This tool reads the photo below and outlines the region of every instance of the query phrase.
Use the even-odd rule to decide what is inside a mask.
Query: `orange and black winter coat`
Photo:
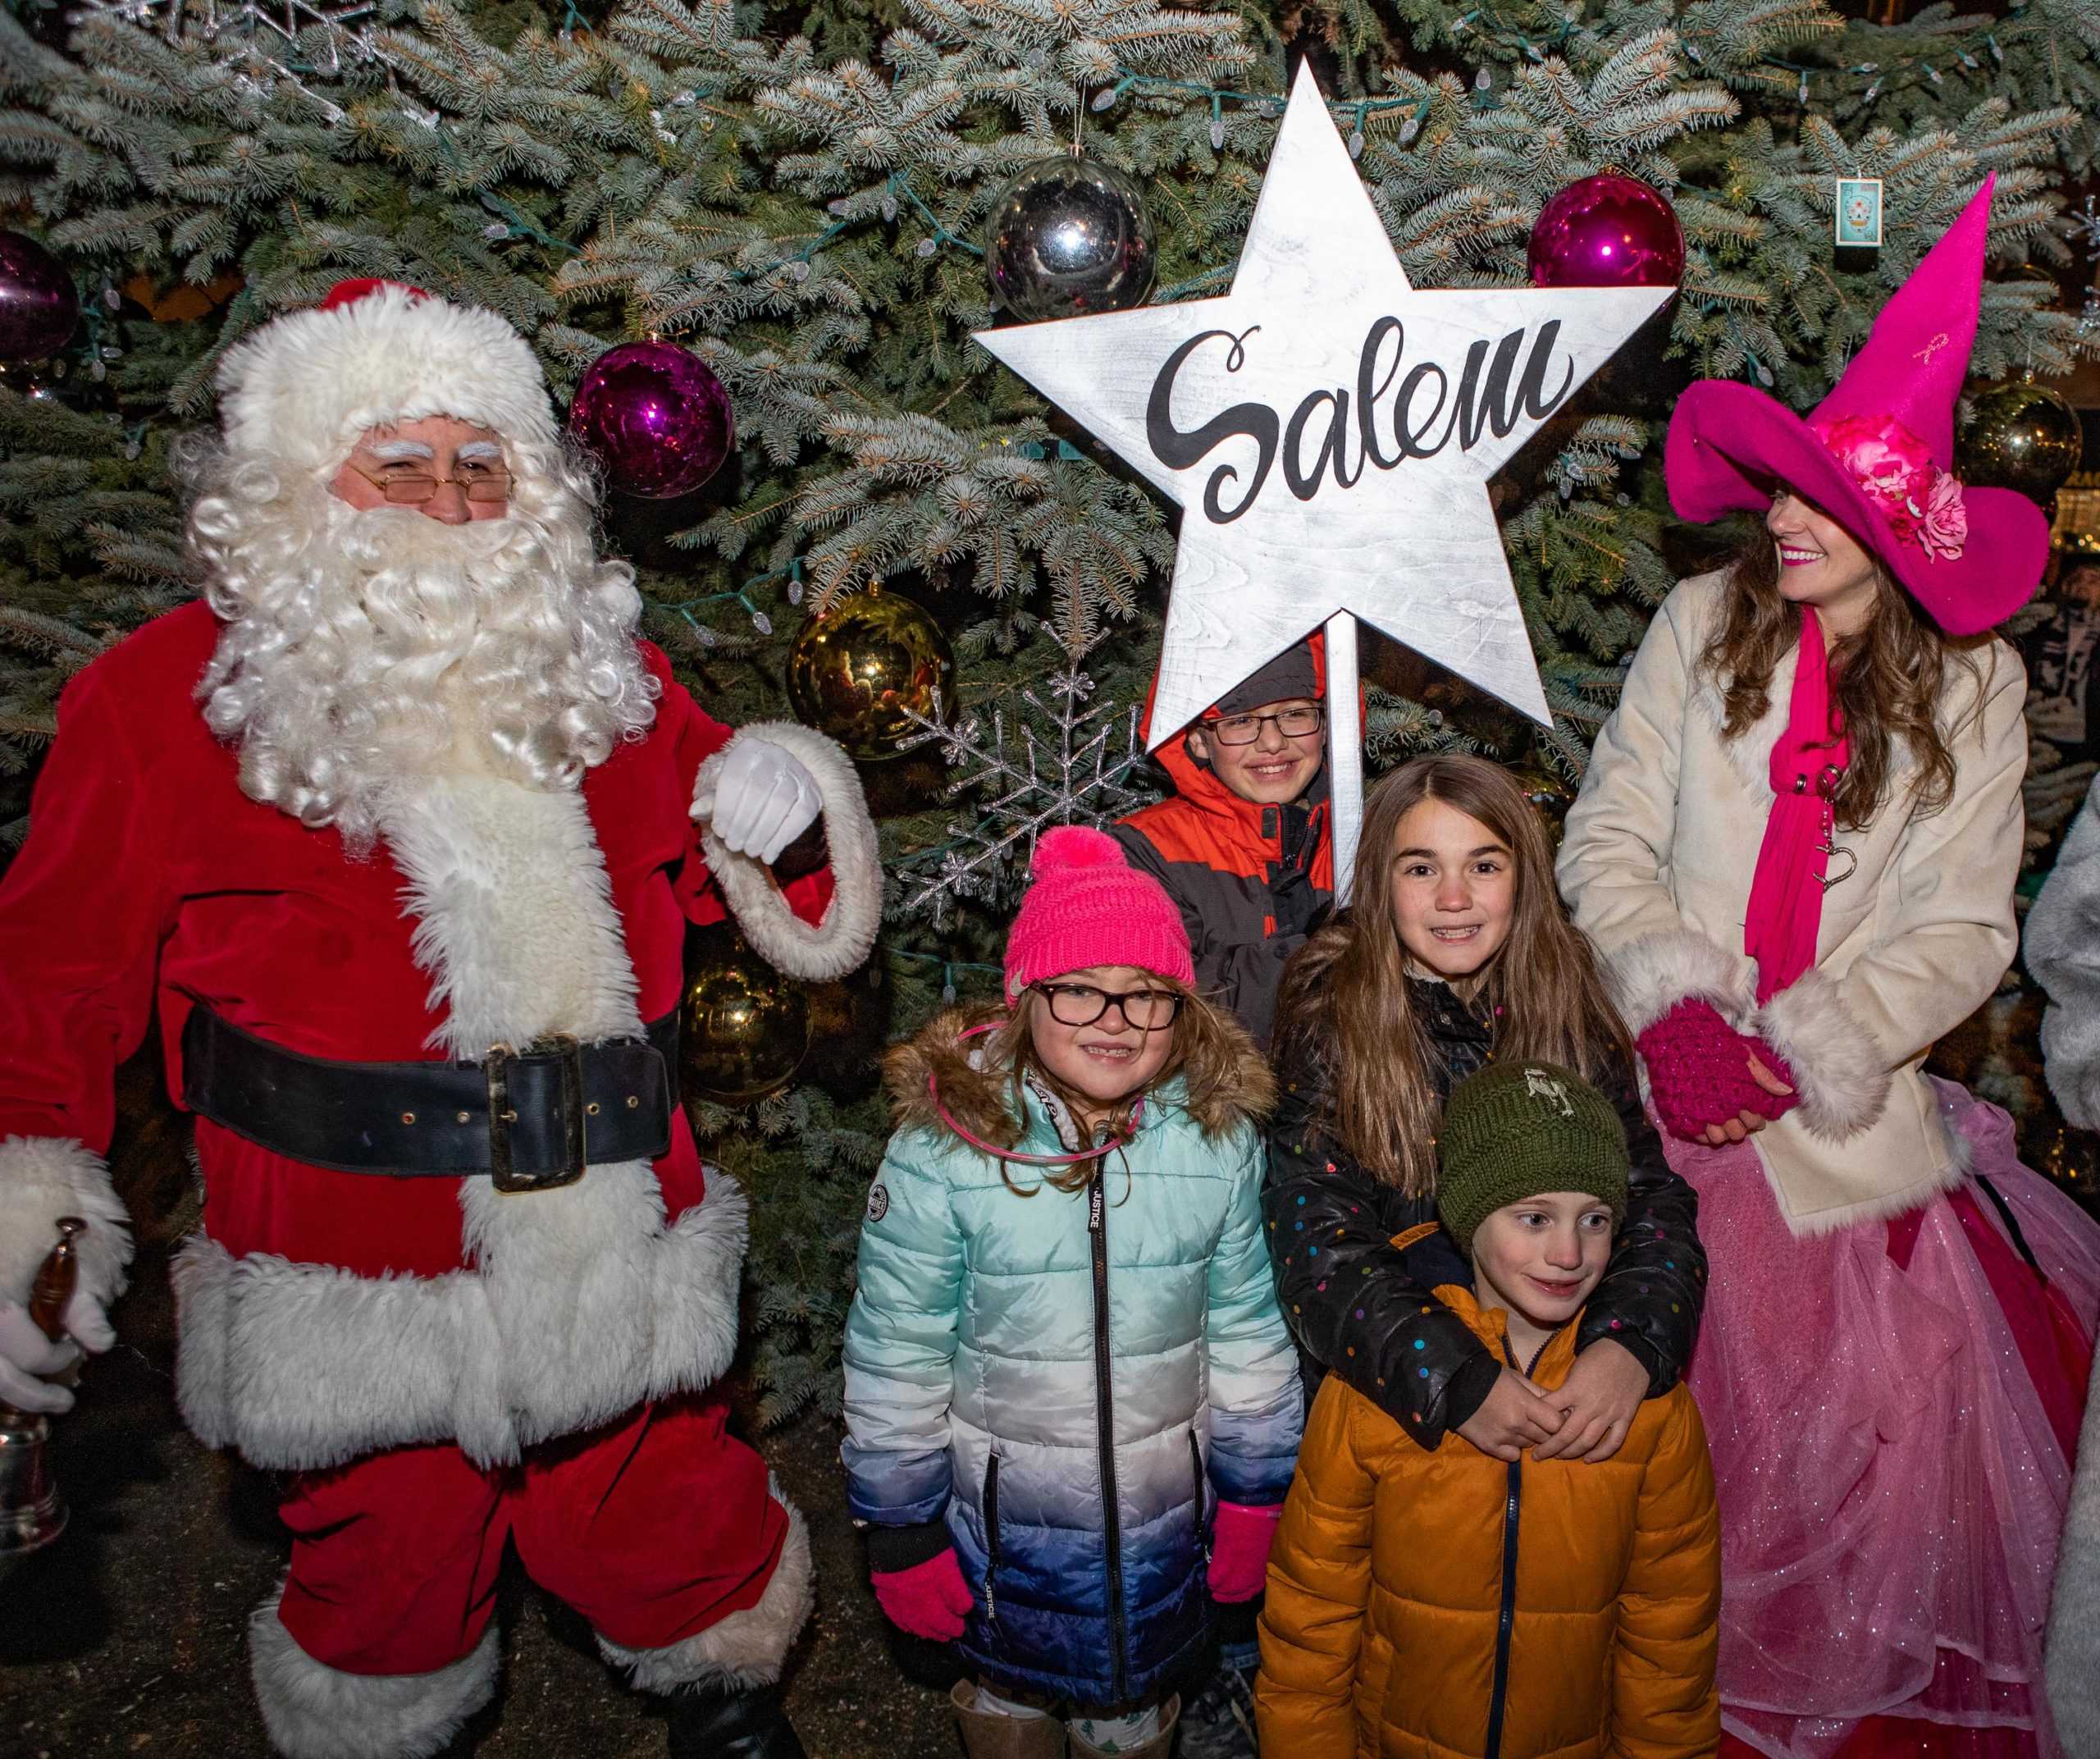
[[[1178,907],[1190,938],[1198,989],[1237,1016],[1263,1051],[1269,1048],[1284,964],[1320,920],[1333,896],[1332,840],[1326,769],[1299,800],[1281,806],[1262,806],[1240,799],[1186,751],[1185,733],[1170,740],[1157,754],[1177,790],[1173,797],[1137,812],[1111,829],[1132,866],[1157,878]],[[1313,643],[1316,668],[1320,667],[1320,644]]]
[[[1497,1460],[1460,1442],[1426,1451],[1372,1402],[1331,1375],[1313,1407],[1269,1567],[1255,1703],[1261,1750],[1294,1759],[1685,1759],[1716,1753],[1721,1729],[1714,1681],[1720,1588],[1719,1533],[1711,1467],[1697,1408],[1685,1387],[1642,1405],[1619,1451],[1605,1463]],[[1462,1285],[1436,1291],[1500,1355],[1508,1348],[1502,1310],[1483,1311]],[[1550,1340],[1529,1371],[1542,1387],[1560,1385],[1576,1355],[1573,1323]]]

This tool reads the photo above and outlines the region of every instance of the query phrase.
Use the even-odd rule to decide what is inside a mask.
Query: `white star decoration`
[[[1338,798],[1348,837],[1336,849],[1338,873],[1354,841],[1356,738],[1354,615],[1545,724],[1549,715],[1488,495],[1488,479],[1673,293],[1673,288],[1415,290],[1410,285],[1311,74],[1300,65],[1230,293],[1219,298],[978,332],[975,340],[1080,421],[1185,509],[1148,741],[1156,748],[1241,679],[1322,624],[1329,623]]]

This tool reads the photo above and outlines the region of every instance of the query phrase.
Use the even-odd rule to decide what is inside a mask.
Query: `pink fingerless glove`
[[[1693,997],[1678,1003],[1639,1035],[1637,1045],[1647,1067],[1652,1098],[1664,1126],[1678,1137],[1698,1140],[1708,1126],[1727,1122],[1744,1111],[1775,1119],[1798,1103],[1797,1094],[1769,1094],[1751,1075],[1747,1060],[1753,1054],[1783,1082],[1794,1086],[1790,1067],[1762,1039],[1746,1036],[1729,1026],[1710,1003]]]
[[[1208,1580],[1212,1598],[1221,1602],[1239,1602],[1252,1599],[1263,1589],[1268,1554],[1281,1515],[1281,1505],[1250,1506],[1221,1501],[1217,1505]]]
[[[902,1630],[931,1641],[949,1642],[962,1636],[966,1616],[975,1603],[961,1571],[956,1553],[951,1547],[924,1562],[900,1571],[870,1573],[874,1590],[883,1614]]]

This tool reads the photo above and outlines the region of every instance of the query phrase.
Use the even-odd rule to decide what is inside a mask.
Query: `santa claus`
[[[672,1753],[774,1759],[803,1753],[771,1690],[813,1597],[803,1521],[724,1425],[746,1214],[738,1187],[702,1166],[676,1095],[676,1039],[684,929],[732,911],[758,952],[797,977],[833,978],[866,957],[881,904],[874,836],[851,767],[833,744],[793,724],[728,729],[707,717],[643,640],[632,569],[595,552],[590,478],[566,455],[533,353],[501,318],[390,284],[362,283],[265,327],[227,354],[219,377],[224,439],[199,459],[189,532],[208,594],[123,641],[71,681],[35,799],[33,830],[0,894],[0,1399],[49,1412],[71,1400],[43,1378],[114,1341],[106,1314],[131,1255],[124,1209],[106,1172],[116,1069],[158,1015],[171,1093],[195,1115],[205,1219],[176,1261],[180,1408],[197,1437],[282,1474],[292,1560],[281,1590],[252,1620],[252,1675],[270,1738],[292,1759],[397,1759],[437,1752],[491,1697],[498,1672],[493,1590],[507,1541],[536,1580],[582,1612],[638,1687],[670,1696]],[[89,1219],[65,1343],[46,1345],[21,1305],[62,1215]],[[822,812],[830,868],[783,880],[770,864]]]

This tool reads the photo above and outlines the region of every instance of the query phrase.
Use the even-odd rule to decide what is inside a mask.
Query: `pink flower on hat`
[[[1919,540],[1929,557],[1952,560],[1960,558],[1968,535],[1968,521],[1961,482],[1950,473],[1940,473],[1933,484],[1918,532]]]
[[[1927,444],[1896,418],[1855,416],[1810,423],[1811,431],[1874,500],[1898,541],[1917,541],[1929,558],[1958,559],[1967,535],[1966,514],[1960,481],[1937,466]]]
[[[1039,839],[1031,863],[1032,880],[1009,934],[1005,962],[1007,998],[1011,1003],[1029,985],[1095,966],[1132,966],[1193,988],[1194,977],[1189,939],[1179,911],[1156,879],[1127,865],[1121,844],[1098,829],[1066,825],[1048,830]]]

